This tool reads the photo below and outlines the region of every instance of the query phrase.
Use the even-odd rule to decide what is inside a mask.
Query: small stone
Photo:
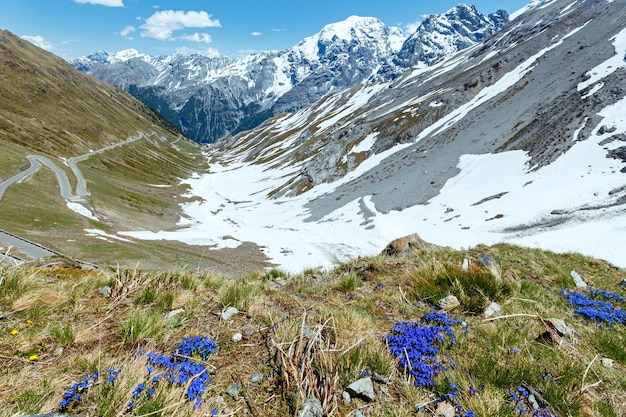
[[[587,285],[583,280],[581,276],[575,271],[571,271],[570,274],[570,275],[573,279],[576,286],[576,287],[581,288],[585,288],[588,286]]]
[[[361,412],[357,410],[354,415],[354,417],[365,417],[365,415],[361,413]]]
[[[371,376],[371,377],[373,381],[378,383],[379,384],[387,384],[385,385],[391,384],[392,381],[391,378],[383,375],[378,374],[377,372],[373,372]]]
[[[583,338],[572,328],[566,325],[565,321],[561,319],[555,318],[550,318],[545,321],[553,326],[560,336],[569,336],[572,341],[578,341]]]
[[[248,340],[256,331],[256,327],[249,324],[247,325],[245,325],[242,330],[243,339]]]
[[[353,396],[359,397],[367,401],[373,401],[375,398],[375,396],[372,379],[368,377],[364,377],[354,382],[347,387],[347,391]]]
[[[165,315],[165,318],[170,318],[175,317],[175,316],[184,312],[184,309],[180,308],[179,309],[173,310],[169,312]]]
[[[235,382],[230,385],[227,390],[226,393],[232,397],[235,401],[239,401],[239,393],[243,385],[239,382]]]
[[[323,412],[322,405],[319,399],[315,398],[307,398],[304,402],[300,409],[299,409],[297,413],[297,417],[323,417]]]
[[[281,287],[283,287],[287,285],[287,283],[284,279],[279,277],[275,279],[275,283],[279,285]]]
[[[347,391],[343,391],[342,393],[342,397],[344,405],[349,405],[351,401],[351,397],[349,393]]]
[[[237,343],[241,341],[243,337],[244,336],[240,333],[236,333],[232,336],[231,340],[233,343]]]
[[[497,303],[493,302],[485,309],[484,313],[485,317],[499,317],[503,315],[503,311],[501,306]]]
[[[462,264],[462,269],[463,271],[467,271],[469,268],[469,259],[466,257],[465,257]]]
[[[112,290],[110,286],[104,286],[106,287],[103,287],[99,290],[99,294],[105,297],[110,297],[112,292]]]
[[[442,417],[455,417],[456,413],[456,411],[455,407],[450,404],[446,402],[440,402],[435,412],[435,416]]]
[[[1,311],[0,312],[0,320],[4,319],[6,318],[5,314]]]
[[[609,358],[602,358],[601,361],[602,365],[608,368],[613,368],[614,364],[614,360]]]
[[[624,289],[626,289],[626,279],[622,279],[622,280],[619,284],[620,287]]]
[[[222,404],[226,401],[225,400],[223,396],[217,396],[214,401],[215,401],[216,404]]]
[[[221,315],[221,319],[224,321],[228,321],[229,320],[233,317],[239,313],[239,311],[237,308],[233,307],[229,307],[224,311],[223,311]]]
[[[54,354],[56,356],[60,356],[62,355],[64,350],[63,347],[57,347],[59,348],[55,349]]]
[[[254,373],[253,373],[250,379],[251,383],[256,384],[260,382],[263,378],[263,374],[258,372]]]
[[[461,304],[460,303],[457,297],[453,295],[449,295],[444,298],[440,300],[439,301],[438,303],[441,308],[446,311],[449,311],[459,306]]]

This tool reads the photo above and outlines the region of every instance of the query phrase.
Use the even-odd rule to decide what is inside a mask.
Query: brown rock
[[[432,244],[425,241],[416,233],[414,234],[408,235],[394,240],[389,243],[382,252],[382,254],[391,256],[405,253],[411,250],[433,249],[439,246]]]
[[[442,417],[453,417],[456,415],[456,411],[455,407],[450,404],[446,402],[440,402],[435,412],[435,416]]]
[[[453,309],[460,305],[460,303],[457,297],[453,295],[449,295],[444,298],[440,300],[439,300],[438,304],[443,310],[448,311]]]

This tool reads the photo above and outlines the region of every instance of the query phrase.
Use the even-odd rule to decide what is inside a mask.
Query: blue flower
[[[509,353],[516,355],[517,354],[521,351],[520,350],[515,348],[511,348],[510,350],[509,348]]]

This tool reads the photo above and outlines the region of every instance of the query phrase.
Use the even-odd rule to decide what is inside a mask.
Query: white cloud
[[[130,39],[129,36],[131,33],[136,31],[136,29],[134,26],[130,25],[125,27],[120,31],[120,35],[125,38]]]
[[[279,28],[272,28],[271,30],[275,32],[280,32],[288,30],[283,28],[281,28],[283,29]]]
[[[43,37],[39,35],[32,36],[26,35],[20,37],[25,40],[26,40],[39,47],[46,50],[50,50],[53,49],[53,45],[49,42]]]
[[[256,36],[261,36],[262,34],[261,32],[255,31],[253,32],[251,32],[251,36],[258,37]]]
[[[107,6],[112,7],[124,7],[123,0],[73,0],[77,3],[84,4],[90,4]]]
[[[180,39],[192,42],[201,43],[207,43],[207,44],[212,42],[212,39],[210,35],[206,33],[202,33],[202,34],[196,32],[192,35],[189,35],[181,36]]]
[[[165,10],[156,12],[146,20],[144,24],[140,26],[142,30],[141,36],[161,40],[173,40],[173,32],[186,28],[222,27],[219,20],[213,20],[210,14],[204,11],[189,11],[189,12],[169,10]]]
[[[422,22],[421,20],[410,23],[409,22],[406,26],[406,33],[408,33],[410,35],[414,33],[420,25]]]

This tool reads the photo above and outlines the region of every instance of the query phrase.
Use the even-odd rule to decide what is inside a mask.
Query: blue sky
[[[413,30],[425,14],[442,13],[463,1],[383,0],[323,0],[296,2],[288,0],[32,0],[2,0],[0,7],[0,28],[8,30],[66,59],[81,57],[98,50],[112,52],[132,48],[151,55],[215,51],[231,57],[239,57],[254,51],[270,49],[281,50],[293,46],[303,38],[317,33],[324,25],[343,20],[352,15],[377,17],[389,26],[397,26],[406,31]],[[470,3],[486,14],[501,8],[513,13],[531,0],[477,0]]]

